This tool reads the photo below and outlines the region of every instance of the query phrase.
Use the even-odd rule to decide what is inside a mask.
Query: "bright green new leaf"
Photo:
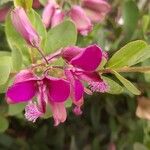
[[[5,132],[5,129],[6,131],[9,125],[9,122],[8,121],[5,117],[1,116],[0,117],[0,133]]]
[[[108,89],[107,93],[114,94],[119,94],[123,92],[123,90],[122,85],[121,87],[118,83],[111,79],[107,77],[104,77],[103,75],[102,79],[107,82],[109,86],[109,91]]]
[[[115,71],[113,71],[114,74],[126,88],[132,93],[136,95],[140,95],[141,93],[130,81],[126,79],[118,73]]]
[[[14,104],[10,105],[9,104],[8,110],[8,114],[11,116],[18,115],[16,114],[22,113],[23,109],[24,110],[26,103],[19,103],[21,104],[16,104],[12,105]]]
[[[146,42],[145,42],[141,40],[136,40],[138,41],[134,41],[127,44],[114,54],[108,62],[107,65],[107,67],[112,68],[120,68],[126,66],[131,66],[141,61],[143,58],[142,59],[140,57],[144,55],[144,57],[146,53],[147,54],[149,55],[149,49],[148,51],[147,46]],[[140,58],[141,60],[139,61]]]
[[[32,7],[33,0],[14,0],[14,3],[15,7],[20,6],[24,8],[25,9],[31,9]]]
[[[53,28],[48,32],[48,38],[46,42],[46,46],[45,49],[46,53],[52,53],[57,50],[61,48],[63,48],[71,45],[75,45],[77,37],[77,31],[75,26],[73,22],[69,21],[64,21],[64,22]]]

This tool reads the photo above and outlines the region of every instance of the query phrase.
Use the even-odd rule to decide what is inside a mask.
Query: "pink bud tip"
[[[74,114],[78,116],[82,114],[82,111],[80,107],[78,106],[76,106],[73,110]]]

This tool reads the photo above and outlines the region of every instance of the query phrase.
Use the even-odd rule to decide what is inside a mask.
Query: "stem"
[[[126,67],[118,69],[114,69],[108,68],[100,70],[98,71],[101,73],[113,73],[113,69],[114,70],[117,72],[138,72],[142,73],[146,72],[150,72],[150,67],[148,66],[144,66],[146,67]]]
[[[63,49],[59,49],[61,50],[54,52],[56,53],[51,54],[45,58],[49,61],[50,61],[55,58],[61,56],[61,51]]]
[[[45,61],[47,65],[49,64],[48,60],[46,58],[43,53],[41,48],[40,47],[36,47],[36,48]]]

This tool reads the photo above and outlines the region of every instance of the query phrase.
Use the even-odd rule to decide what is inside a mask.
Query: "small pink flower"
[[[0,9],[0,22],[6,21],[5,20],[5,19],[7,15],[10,10],[10,8],[6,6],[1,8]]]
[[[64,20],[65,15],[60,9],[56,9],[53,15],[51,22],[51,27],[54,27],[59,24]]]
[[[53,27],[57,25],[63,21],[64,19],[64,13],[60,10],[58,4],[53,0],[52,0],[48,2],[43,11],[42,18],[42,20],[44,24],[46,27],[47,28]]]
[[[46,103],[49,103],[52,111],[55,123],[55,125],[57,125],[61,122],[65,121],[67,116],[66,114],[66,110],[64,104],[70,93],[70,87],[68,82],[64,79],[57,78],[51,77],[45,74],[43,77],[39,77],[35,76],[31,70],[22,70],[21,72],[16,75],[13,85],[9,87],[6,94],[7,102],[12,104],[24,102],[29,102],[25,109],[25,117],[30,121],[31,121],[35,122],[37,118],[41,117],[45,112],[46,110]],[[31,100],[36,96],[37,98],[37,102]]]
[[[84,36],[85,36],[91,31],[93,26],[92,25],[91,21],[90,20],[87,16],[83,9],[79,6],[73,6],[70,11],[69,14],[70,17],[74,22],[77,28],[79,33]]]
[[[53,2],[49,2],[45,7],[42,14],[42,20],[44,24],[46,27],[47,28],[49,28],[51,24],[51,20],[56,8],[56,6],[54,2],[52,1]]]
[[[100,76],[96,70],[97,68],[100,64],[102,60],[103,54],[101,48],[96,45],[92,45],[85,48],[73,47],[71,47],[65,48],[62,52],[62,56],[70,66],[66,67],[65,72],[67,78],[70,82],[71,86],[71,96],[73,100],[73,102],[76,106],[74,110],[75,113],[77,114],[81,114],[81,112],[80,108],[83,104],[83,98],[84,92],[87,92],[87,94],[91,93],[84,87],[82,82],[84,82],[88,83],[89,87],[91,90],[91,92],[101,92],[103,93],[108,91],[108,84],[102,80]]]
[[[91,21],[95,23],[100,22],[104,19],[106,15],[110,10],[111,8],[109,4],[104,0],[82,0],[82,4],[81,4],[89,18],[90,18]]]
[[[15,8],[11,13],[11,19],[13,24],[15,28],[26,41],[28,44],[34,47],[39,47],[40,43],[40,38],[38,34],[34,28],[33,27],[28,17],[23,8],[19,7]]]

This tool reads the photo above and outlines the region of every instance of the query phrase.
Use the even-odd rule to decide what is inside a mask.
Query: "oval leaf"
[[[64,21],[64,22],[51,29],[48,33],[48,37],[46,43],[45,52],[47,53],[51,53],[61,48],[72,45],[75,45],[77,37],[77,31],[75,26],[73,22],[69,21]]]
[[[2,85],[6,83],[9,77],[11,70],[12,67],[11,58],[10,56],[3,56],[5,57],[0,57],[0,85]]]
[[[1,116],[0,117],[0,133],[5,132],[5,129],[6,131],[9,125],[8,120],[5,118]]]
[[[141,93],[130,81],[126,79],[118,73],[115,71],[113,71],[114,74],[126,88],[132,93],[136,95],[140,95]]]
[[[109,86],[109,91],[108,89],[107,93],[114,94],[119,94],[123,92],[123,88],[117,83],[111,79],[107,77],[104,77],[103,75],[102,79],[107,82]]]
[[[141,40],[136,40],[138,41],[134,41],[127,44],[114,54],[108,62],[107,65],[107,67],[112,68],[120,68],[126,66],[131,66],[137,63],[141,54],[144,50],[143,49],[147,47],[147,46],[146,42],[145,42]]]
[[[9,105],[8,109],[8,113],[11,117],[12,116],[16,115],[20,113],[24,110],[26,103],[19,103],[21,104]]]

